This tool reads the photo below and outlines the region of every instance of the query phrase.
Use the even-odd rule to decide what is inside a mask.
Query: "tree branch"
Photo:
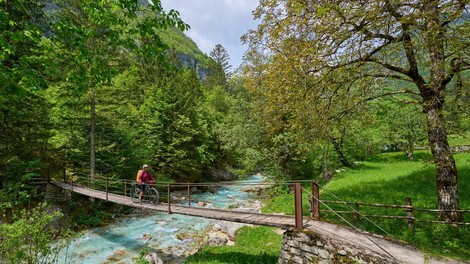
[[[402,91],[397,91],[381,94],[363,99],[356,103],[352,106],[342,111],[335,115],[328,117],[328,120],[331,120],[339,116],[340,118],[344,116],[352,109],[366,102],[378,99],[387,96],[394,97],[394,95],[405,94],[417,94],[410,91],[406,90]]]

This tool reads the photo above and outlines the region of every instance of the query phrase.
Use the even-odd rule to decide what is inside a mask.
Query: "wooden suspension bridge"
[[[294,216],[260,213],[238,211],[210,208],[189,206],[173,203],[169,202],[156,204],[156,205],[148,203],[137,203],[132,201],[130,197],[126,196],[75,185],[62,182],[52,182],[52,184],[63,189],[68,190],[90,197],[132,207],[159,211],[206,218],[235,222],[258,225],[277,227],[285,229],[296,226],[296,219]]]

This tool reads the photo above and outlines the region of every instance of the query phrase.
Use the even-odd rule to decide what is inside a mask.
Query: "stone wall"
[[[346,243],[345,241],[337,240],[333,237],[323,237],[310,230],[297,231],[293,230],[287,230],[284,234],[278,262],[280,264],[288,263],[288,264],[327,263],[398,263],[397,261],[385,255],[380,255],[365,248],[361,248],[351,243]]]
[[[71,191],[60,188],[51,184],[47,184],[46,188],[45,199],[47,201],[49,201],[53,203],[62,202],[66,202],[71,201]]]

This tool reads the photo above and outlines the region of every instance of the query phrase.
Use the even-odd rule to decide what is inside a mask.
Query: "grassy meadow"
[[[415,155],[415,161],[409,161],[403,153],[386,153],[375,156],[358,164],[353,168],[336,174],[330,182],[321,184],[320,196],[322,200],[404,205],[407,197],[411,199],[413,206],[417,208],[437,209],[437,201],[435,175],[435,170],[430,153],[426,151],[417,151]],[[321,206],[321,219],[328,221],[335,222],[346,225],[350,223],[356,227],[404,241],[415,246],[432,255],[442,256],[466,260],[470,260],[470,226],[454,226],[421,222],[416,222],[414,232],[409,232],[407,220],[375,218],[369,218],[375,225],[361,217],[357,222],[353,214],[343,215],[343,219],[334,214],[327,211],[327,206],[336,210],[345,211],[352,211],[354,206],[339,204],[327,203]],[[455,155],[459,176],[459,193],[461,210],[470,210],[470,153]],[[293,214],[293,199],[292,194],[284,194],[273,199],[263,208],[264,212],[284,212],[288,214]],[[360,206],[360,212],[365,215],[407,216],[403,209],[396,209]],[[415,211],[415,218],[419,220],[438,220],[437,213]],[[308,215],[307,193],[304,193],[303,198],[304,215]],[[464,222],[470,222],[470,213],[466,213]],[[309,186],[305,185],[306,190],[310,190]]]

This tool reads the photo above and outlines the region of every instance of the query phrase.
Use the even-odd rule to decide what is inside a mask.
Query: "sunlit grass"
[[[273,228],[267,227],[242,227],[237,233],[236,244],[233,246],[206,247],[195,255],[191,256],[183,262],[186,264],[203,263],[218,264],[243,263],[264,264],[277,263],[279,251],[281,246],[282,236],[275,233]]]
[[[450,135],[449,138],[449,143],[451,146],[462,145],[470,145],[470,133],[465,133],[467,134],[457,135]]]
[[[378,155],[357,165],[353,168],[335,175],[332,181],[322,185],[319,197],[323,200],[342,200],[340,201],[405,205],[405,199],[409,197],[416,208],[430,208],[437,209],[437,202],[435,170],[430,153],[426,151],[420,151],[416,153],[414,161],[408,161],[404,153],[389,153]],[[355,220],[354,215],[343,215],[347,221],[363,229],[402,240],[414,245],[429,253],[433,254],[470,260],[470,228],[463,226],[458,227],[445,225],[416,222],[414,232],[409,232],[406,220],[371,218],[380,228],[361,218],[359,222]],[[470,210],[470,158],[470,154],[455,154],[459,177],[459,195],[461,209]],[[293,214],[293,194],[285,194],[275,198],[263,208],[263,212],[284,212],[288,214]],[[387,215],[406,216],[406,212],[402,209],[392,209],[361,206],[360,213],[368,215]],[[325,220],[346,224],[347,223],[335,215],[326,211],[326,205],[321,205],[321,217]],[[429,213],[415,212],[416,219],[438,220],[438,213]],[[351,211],[353,206],[330,204],[326,204],[336,210]],[[303,194],[303,205],[304,215],[308,215],[307,195]],[[465,221],[470,223],[470,214],[466,213]]]

